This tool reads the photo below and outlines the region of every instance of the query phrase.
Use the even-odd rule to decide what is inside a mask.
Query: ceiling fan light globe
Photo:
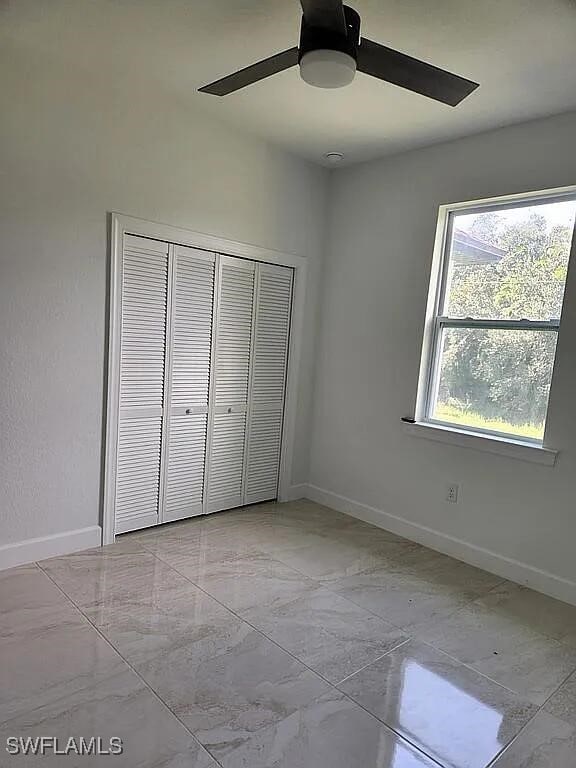
[[[352,56],[342,51],[326,49],[317,49],[305,53],[300,60],[300,73],[303,80],[307,83],[316,87],[328,89],[340,88],[350,84],[353,80],[356,72],[356,61]]]

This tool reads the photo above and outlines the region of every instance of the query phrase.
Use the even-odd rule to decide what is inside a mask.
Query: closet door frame
[[[114,492],[116,481],[116,462],[118,434],[121,307],[121,266],[124,235],[130,234],[162,241],[170,244],[187,246],[218,254],[227,255],[292,268],[294,272],[292,294],[291,328],[288,355],[278,492],[278,501],[288,501],[291,497],[291,482],[295,436],[297,391],[302,343],[306,284],[307,262],[306,258],[164,224],[149,221],[114,212],[109,214],[109,274],[106,389],[107,393],[105,420],[104,470],[102,502],[103,544],[114,543]]]

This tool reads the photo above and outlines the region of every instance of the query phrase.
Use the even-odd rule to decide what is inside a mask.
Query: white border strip
[[[511,438],[500,438],[493,434],[469,432],[446,425],[434,424],[427,422],[403,422],[404,431],[409,435],[459,447],[471,449],[505,456],[509,458],[550,466],[554,466],[558,452],[540,445],[527,443]]]
[[[0,570],[30,563],[52,557],[64,555],[83,550],[101,546],[102,532],[100,525],[81,529],[68,531],[44,537],[34,538],[6,545],[0,547]]]
[[[313,485],[293,487],[298,495],[359,519],[435,550],[524,586],[576,606],[576,583],[551,573],[434,530]]]

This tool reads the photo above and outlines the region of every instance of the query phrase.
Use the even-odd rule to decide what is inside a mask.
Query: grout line
[[[478,676],[486,680],[510,694],[523,700],[527,703],[531,704],[539,708],[541,706],[532,701],[526,696],[504,685],[500,682],[482,672],[481,672],[474,667],[449,654],[445,651],[418,637],[414,636],[412,639],[440,654],[446,657],[459,666],[464,668],[474,673]]]
[[[455,663],[473,672],[517,697],[523,699],[536,706],[541,706],[531,701],[525,696],[517,691],[504,685],[500,682],[480,671],[468,663],[464,662],[441,649],[422,639],[419,632],[414,632],[408,627],[403,627],[393,623],[388,619],[336,591],[331,589],[322,582],[297,569],[281,560],[263,549],[259,550],[255,549],[264,555],[273,563],[277,563],[311,581],[314,581],[318,587],[326,590],[337,597],[350,603],[371,615],[390,625],[390,627],[402,632],[407,636],[407,640],[402,643],[415,640],[426,645],[450,658]],[[477,601],[481,599],[507,581],[508,580],[504,579],[487,591],[469,599],[455,607],[453,612],[426,625],[427,627],[436,626],[446,621],[463,609],[468,607]],[[165,560],[159,555],[147,547],[145,543],[139,542],[143,547],[155,557],[163,562],[177,572],[195,586],[200,589],[232,613],[244,621],[247,621],[240,615],[235,612],[212,595],[194,582],[189,577],[177,570],[177,567]],[[350,574],[350,576],[359,576],[373,569],[369,568],[354,574]],[[558,641],[543,634],[542,636],[557,643]],[[373,663],[387,654],[383,655],[369,663]],[[357,670],[347,677],[350,677],[361,670]],[[436,551],[420,545],[431,552]],[[456,562],[462,562],[448,556]],[[347,578],[346,574],[340,578]],[[341,681],[339,683],[330,685],[339,685]],[[401,646],[396,646],[393,650]],[[576,671],[576,668],[570,674]],[[286,650],[281,646],[282,650]]]
[[[496,685],[518,697],[523,698],[536,706],[542,706],[532,702],[522,694],[515,690],[506,686],[467,663],[462,661],[443,650],[422,639],[419,631],[414,632],[408,627],[403,627],[393,623],[388,619],[334,590],[329,588],[326,584],[279,559],[276,555],[271,554],[264,549],[255,549],[260,552],[274,562],[278,563],[287,568],[316,583],[318,587],[325,589],[334,595],[353,604],[361,609],[387,623],[392,627],[402,632],[408,636],[408,640],[416,640],[425,644],[437,651],[442,653],[458,664],[472,671]],[[463,602],[454,608],[454,611],[445,616],[427,624],[427,629],[439,625],[453,617],[457,613],[482,599],[505,583],[509,583],[516,586],[520,586],[506,579],[502,579],[485,591]],[[463,562],[443,553],[438,553],[426,546],[418,544],[418,546],[432,553],[439,554],[452,560],[458,563]],[[372,570],[372,568],[368,568],[363,571],[353,574],[345,575],[333,581],[339,581],[350,576],[359,576]],[[544,638],[563,646],[565,645],[556,639],[541,632],[537,632]],[[143,547],[148,551],[171,567],[175,569],[171,564],[164,560],[158,555],[140,542]],[[401,538],[405,541],[409,542],[412,540]],[[196,585],[188,577],[183,576]],[[483,569],[477,567],[477,570],[483,571]],[[570,674],[576,671],[576,666],[575,668]],[[378,526],[372,526],[379,530]],[[358,519],[352,518],[354,522]],[[373,525],[369,523],[364,523],[367,525]]]
[[[241,620],[327,684],[332,689],[351,701],[381,723],[391,732],[440,765],[436,759],[432,758],[403,735],[398,733],[386,723],[338,688],[342,683],[387,655],[397,650],[411,641],[416,640],[430,647],[451,659],[457,664],[470,670],[494,684],[520,698],[525,698],[522,694],[506,687],[469,665],[420,639],[419,633],[412,634],[404,628],[398,626],[347,597],[331,589],[324,583],[300,571],[263,548],[255,547],[256,551],[267,557],[273,563],[277,563],[311,581],[321,588],[376,617],[407,635],[406,639],[388,651],[336,683],[332,683],[310,667],[292,653],[255,626],[243,616],[227,606],[183,573],[174,565],[148,547],[146,541],[136,540],[142,548],[224,608],[227,612]],[[67,594],[36,561],[36,566],[51,579],[64,595],[79,611],[86,620],[135,673],[156,697],[177,719],[201,747],[213,757],[208,749],[201,744],[190,730],[146,681],[140,675]],[[534,714],[524,725],[516,735],[493,759],[487,767],[493,766],[502,754],[511,747],[524,731],[541,711],[549,700],[574,672],[569,673],[565,679],[550,695],[542,705],[538,705]],[[453,612],[431,624],[440,624],[453,616],[461,610],[482,599],[510,580],[503,579],[487,590],[458,605]],[[544,637],[557,643],[564,645],[554,638],[540,633]],[[368,568],[350,576],[360,575],[373,569]],[[220,530],[225,530],[227,525],[223,524]],[[456,558],[450,558],[456,562]]]
[[[396,645],[377,658],[369,662],[334,684],[337,688],[353,677],[379,661],[398,650],[404,646],[412,642],[413,638],[407,636],[406,639],[400,642]]]
[[[395,651],[407,643],[415,640],[428,646],[449,658],[457,664],[471,671],[518,698],[523,699],[537,707],[535,713],[524,725],[512,740],[498,753],[486,768],[490,768],[502,753],[511,746],[525,729],[542,710],[546,702],[542,705],[535,704],[522,694],[506,686],[481,672],[470,665],[463,662],[442,650],[420,639],[418,634],[411,634],[403,628],[393,624],[385,619],[342,595],[329,589],[323,584],[315,579],[285,563],[272,557],[267,552],[261,551],[273,561],[277,562],[308,579],[315,581],[318,586],[364,610],[386,622],[395,628],[407,634],[407,639],[388,651],[352,673],[337,683],[332,683],[307,665],[278,643],[277,643],[255,627],[241,615],[235,612],[193,581],[174,566],[152,551],[144,543],[144,547],[156,557],[178,573],[203,592],[268,639],[324,680],[329,685],[341,693],[373,717],[377,717],[356,701],[340,690],[338,686],[351,677],[387,655]],[[481,599],[507,581],[503,579],[484,593],[478,595],[455,608],[454,612],[438,620],[438,624],[442,623],[464,608]],[[396,731],[379,718],[375,718],[394,733],[402,738],[428,757],[435,760],[429,755]],[[566,679],[572,675],[575,670],[571,670]],[[549,698],[558,690],[556,688]]]
[[[571,676],[576,672],[576,665],[558,687],[550,695],[543,704],[539,704],[531,700],[528,696],[505,685],[501,682],[474,667],[470,664],[459,659],[441,648],[436,646],[422,638],[419,634],[414,634],[412,639],[424,644],[448,657],[459,665],[468,669],[492,683],[537,707],[542,708],[564,683]],[[564,644],[556,639],[538,632],[531,630],[536,634],[543,638],[560,646],[567,650],[570,650],[570,646]],[[469,606],[469,603],[461,607],[444,619],[440,619],[437,623],[438,625],[449,619],[462,609]]]
[[[221,763],[216,759],[196,737],[190,729],[172,709],[168,705],[158,693],[140,674],[115,646],[84,612],[81,608],[37,561],[38,567],[80,614],[85,620],[117,655],[119,656],[126,665],[139,679],[144,685],[162,705],[182,726],[191,737],[194,743],[198,745],[201,751],[207,752],[210,757],[221,767]]]
[[[537,716],[546,711],[545,708],[546,704],[553,698],[560,689],[569,679],[574,674],[574,670],[569,673],[552,693],[548,697],[541,706],[537,704],[538,708],[534,714],[522,727],[515,736],[498,754],[489,764],[486,768],[490,768],[495,765],[497,759],[515,743]],[[560,718],[557,719],[561,720],[565,722]]]
[[[245,623],[267,640],[275,645],[281,650],[324,682],[332,689],[368,714],[371,718],[375,719],[396,737],[413,747],[418,752],[434,762],[440,768],[446,768],[403,735],[398,732],[351,697],[337,687],[343,680],[335,684],[331,682],[269,636],[240,614],[230,608],[193,581],[176,567],[164,560],[155,553],[150,553],[185,579],[193,586],[201,591],[224,608],[233,615]],[[362,669],[380,659],[410,641],[411,637],[408,637],[393,648],[367,664]],[[295,712],[324,696],[325,692],[295,710]],[[272,723],[267,728],[276,724]],[[344,680],[351,676],[349,674]]]

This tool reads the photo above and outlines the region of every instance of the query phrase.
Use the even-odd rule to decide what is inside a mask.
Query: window
[[[421,420],[433,424],[542,444],[568,265],[576,215],[576,197],[575,193],[491,201],[487,204],[447,207],[441,210],[441,226],[444,232],[437,284],[429,309],[429,343],[425,352],[425,382],[421,396]]]

